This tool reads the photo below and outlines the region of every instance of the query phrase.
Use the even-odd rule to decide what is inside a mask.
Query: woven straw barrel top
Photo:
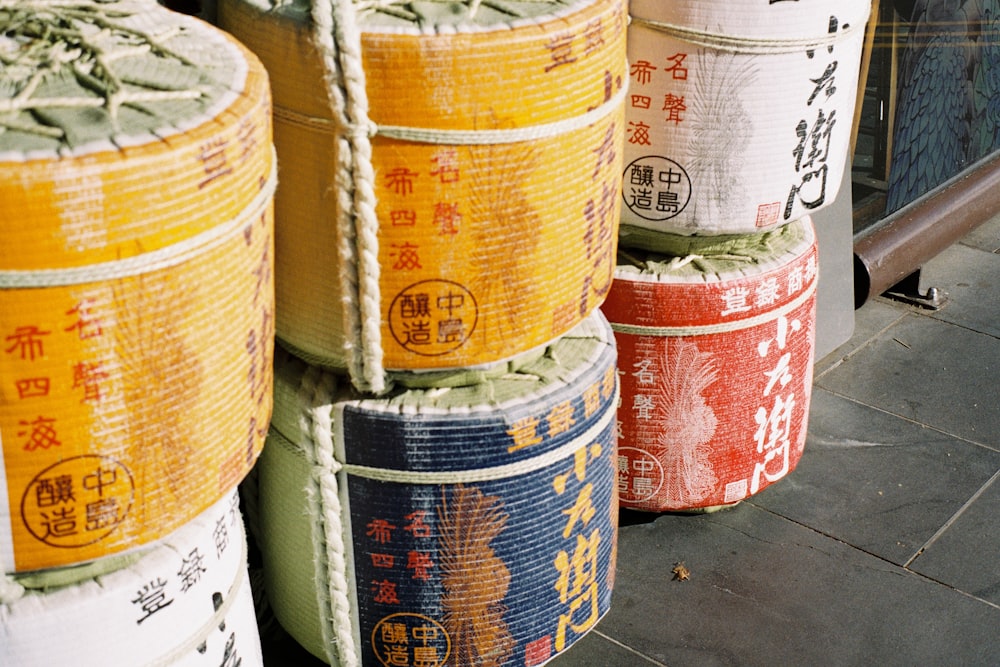
[[[275,175],[268,76],[255,56],[218,29],[150,2],[34,2],[0,3],[0,442],[0,571],[21,572],[86,562],[162,539],[212,504],[244,478],[261,449],[271,408],[270,380],[273,337],[273,194]]]

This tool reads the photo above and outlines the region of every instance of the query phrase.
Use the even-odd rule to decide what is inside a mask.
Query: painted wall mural
[[[895,2],[898,13],[910,22],[906,45],[900,56],[898,93],[892,154],[885,213],[892,213],[950,178],[1000,147],[1000,0],[910,0]]]

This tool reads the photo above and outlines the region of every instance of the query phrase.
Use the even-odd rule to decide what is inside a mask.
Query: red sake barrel
[[[707,239],[675,236],[671,254],[632,250],[620,251],[614,282],[602,309],[612,325],[619,350],[621,400],[617,414],[619,431],[618,486],[621,507],[650,511],[701,511],[739,502],[784,477],[795,468],[803,452],[812,385],[816,311],[817,247],[812,221],[807,216],[777,230],[757,235]]]

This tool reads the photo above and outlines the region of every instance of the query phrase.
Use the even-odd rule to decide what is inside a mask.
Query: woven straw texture
[[[845,2],[733,2],[632,2],[628,37],[630,72],[629,98],[626,108],[627,133],[624,151],[622,228],[627,234],[630,227],[684,235],[750,234],[773,229],[828,206],[836,197],[847,161],[865,24],[870,7],[866,1]]]
[[[672,257],[651,254],[620,256],[614,284],[603,309],[611,323],[618,343],[622,398],[619,409],[619,493],[622,507],[653,511],[692,511],[734,504],[784,477],[796,466],[804,448],[813,374],[817,249],[811,219],[806,217],[775,233],[747,237],[741,248],[713,254]]]
[[[211,667],[240,664],[246,667],[262,666],[261,648],[247,573],[246,539],[236,493],[228,494],[161,543],[143,554],[134,564],[102,576],[65,587],[27,591],[19,599],[0,601],[0,665],[60,664],[85,666],[128,665],[161,665],[165,667]]]
[[[4,468],[0,483],[0,571],[21,572],[80,563],[126,551],[160,539],[199,514],[239,483],[258,457],[271,411],[271,361],[274,325],[272,204],[275,176],[267,74],[255,56],[216,28],[148,2],[22,2],[0,4],[3,23],[0,105],[14,110],[0,114],[0,355],[0,427]]]
[[[459,388],[399,390],[382,399],[358,399],[331,375],[286,355],[276,361],[276,412],[259,469],[261,533],[267,591],[279,620],[308,650],[334,665],[380,664],[393,651],[435,659],[427,664],[497,665],[537,664],[569,647],[590,630],[608,609],[613,582],[618,504],[615,489],[615,409],[617,397],[613,335],[599,311],[547,349],[546,354],[505,377]]]

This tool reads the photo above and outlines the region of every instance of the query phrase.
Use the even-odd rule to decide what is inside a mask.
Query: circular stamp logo
[[[692,191],[691,181],[685,169],[677,162],[661,156],[643,156],[626,165],[623,175],[622,195],[625,204],[632,213],[644,219],[652,221],[661,221],[675,217],[685,209],[689,202]]]
[[[638,503],[645,501],[654,496],[659,490],[663,482],[664,473],[660,462],[650,453],[641,449],[630,447],[619,447],[618,486],[621,500],[625,502]]]
[[[124,520],[131,508],[134,497],[134,481],[128,469],[115,459],[97,455],[82,455],[63,460],[41,471],[28,484],[21,501],[21,517],[28,531],[37,539],[52,547],[71,548],[80,547],[97,542],[106,537]]]
[[[426,280],[412,284],[396,295],[391,304],[388,317],[390,330],[397,343],[410,352],[425,356],[439,356],[454,351],[467,341],[475,329],[478,318],[478,305],[472,293],[461,284],[446,280]]]
[[[389,615],[378,622],[372,632],[372,646],[375,654],[381,664],[387,667],[399,665],[420,665],[424,667],[440,667],[446,664],[450,654],[451,641],[443,626],[429,617],[420,614],[403,612]]]

